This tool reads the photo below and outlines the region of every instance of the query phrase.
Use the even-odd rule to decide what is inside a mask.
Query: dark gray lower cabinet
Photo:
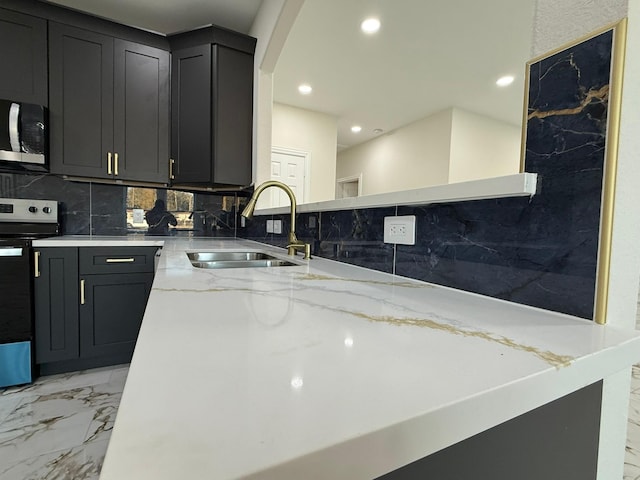
[[[36,249],[39,271],[35,279],[35,344],[36,360],[41,374],[50,374],[128,362],[132,355],[153,281],[155,247],[72,248],[62,247]]]
[[[139,273],[135,274],[89,275],[81,277],[84,301],[80,307],[80,350],[83,357],[107,357],[132,354],[153,280],[153,273]]]
[[[34,283],[35,321],[35,349],[36,363],[41,364],[76,359],[80,355],[78,338],[79,334],[79,320],[78,257],[77,248],[60,247],[62,248],[44,248],[36,250],[37,265]]]
[[[450,480],[470,479],[511,480],[596,480],[597,472],[602,396],[602,380],[565,396],[419,460],[380,477],[376,480],[402,480],[425,479]]]

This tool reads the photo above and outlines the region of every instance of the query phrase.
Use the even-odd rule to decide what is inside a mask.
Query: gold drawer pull
[[[85,279],[81,279],[80,282],[80,304],[83,305],[85,304]]]
[[[35,278],[39,278],[41,276],[39,264],[40,256],[41,252],[39,251],[35,251],[34,254],[34,274]]]
[[[114,155],[114,175],[117,176],[119,175],[118,166],[118,158],[119,156],[117,152]]]
[[[108,175],[111,175],[112,173],[112,153],[110,152],[109,151],[107,156],[108,158]]]
[[[135,258],[131,257],[132,258],[108,258],[106,259],[106,263],[131,263],[135,262]]]

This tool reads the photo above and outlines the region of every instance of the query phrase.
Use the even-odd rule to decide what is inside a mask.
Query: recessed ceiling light
[[[307,95],[311,93],[312,92],[312,88],[310,85],[306,84],[302,84],[298,87],[298,91],[302,94]]]
[[[351,127],[351,131],[354,133],[358,133],[361,132],[362,128],[362,127],[358,125],[355,125]]]
[[[379,134],[383,133],[383,129],[379,128],[377,128],[373,130],[374,135],[375,134]]]
[[[371,34],[375,33],[379,30],[381,25],[380,21],[376,18],[369,18],[364,20],[361,24],[361,29],[364,33]]]
[[[512,84],[514,80],[513,76],[508,75],[506,76],[501,77],[496,81],[496,85],[503,87]]]

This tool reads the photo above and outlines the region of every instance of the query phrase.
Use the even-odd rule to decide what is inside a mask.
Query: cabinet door
[[[153,280],[153,273],[134,274],[88,275],[81,277],[83,284],[83,298],[84,302],[80,307],[80,353],[83,358],[118,355],[132,353],[134,348]]]
[[[0,65],[2,65],[2,72],[0,76],[0,98],[43,105],[47,107],[47,65],[46,20],[7,10],[0,9]]]
[[[36,249],[35,253],[38,257],[36,277],[34,281],[35,329],[35,357],[38,364],[78,358],[79,354],[78,305],[79,290],[78,277],[78,256],[76,248],[62,247]]]
[[[114,150],[118,155],[118,160],[114,166],[114,174],[116,178],[149,182],[168,183],[169,147],[169,53],[159,49],[122,40],[116,39],[114,46],[115,51],[114,64]]]
[[[214,167],[213,178],[216,184],[243,186],[251,185],[252,179],[252,142],[253,120],[253,55],[220,45],[213,45],[213,95],[214,117],[213,125],[214,131],[213,148]]]
[[[175,161],[173,184],[189,185],[207,185],[212,183],[211,118],[211,44],[172,51],[172,83],[171,106],[172,126],[171,147],[172,157]]]
[[[66,25],[50,22],[49,35],[50,54],[49,59],[50,79],[50,167],[52,173],[97,178],[110,178],[113,164],[109,165],[109,156],[113,154],[113,38]]]

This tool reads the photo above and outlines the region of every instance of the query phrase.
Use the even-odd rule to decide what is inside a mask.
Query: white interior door
[[[306,172],[307,154],[303,152],[297,152],[278,149],[273,149],[272,153],[271,170],[271,179],[279,181],[289,186],[295,194],[298,203],[305,202],[305,180]],[[271,207],[289,206],[290,202],[288,197],[282,189],[276,188],[270,188],[270,195]]]

